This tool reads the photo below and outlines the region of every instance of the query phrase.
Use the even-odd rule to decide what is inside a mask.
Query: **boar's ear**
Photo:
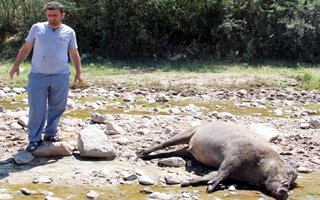
[[[291,159],[287,161],[286,160],[287,165],[291,166],[293,169],[297,170],[298,166],[299,168],[299,163],[296,162]]]

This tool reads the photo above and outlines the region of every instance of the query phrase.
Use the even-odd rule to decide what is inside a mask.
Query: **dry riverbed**
[[[108,78],[108,83],[101,86],[90,84],[85,88],[70,90],[68,109],[62,119],[59,129],[63,139],[76,147],[79,131],[93,123],[103,131],[109,122],[117,127],[118,133],[108,135],[117,152],[117,158],[111,161],[89,158],[82,158],[76,149],[71,157],[37,157],[26,165],[17,165],[13,158],[16,153],[24,149],[27,144],[27,135],[24,125],[27,115],[26,91],[22,88],[0,88],[0,199],[84,199],[88,198],[111,199],[272,199],[259,190],[237,184],[225,184],[225,189],[211,194],[205,194],[205,187],[180,188],[178,183],[184,179],[202,175],[212,170],[189,159],[179,167],[169,167],[159,164],[158,160],[143,161],[135,156],[136,151],[162,141],[187,127],[209,121],[223,120],[236,122],[254,128],[272,139],[272,143],[285,160],[291,160],[299,165],[298,187],[291,191],[289,199],[319,199],[320,173],[320,91],[304,91],[296,88],[297,81],[280,77],[264,77],[256,76],[212,74],[189,74],[171,75],[160,73],[161,74],[119,75]],[[273,85],[261,84],[272,81]],[[184,162],[176,158],[175,162]]]

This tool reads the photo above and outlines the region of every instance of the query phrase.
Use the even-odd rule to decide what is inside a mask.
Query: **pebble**
[[[301,123],[300,126],[301,129],[309,129],[311,126],[311,124],[309,123]]]
[[[61,198],[57,197],[50,196],[46,196],[45,199],[46,200],[63,200]]]
[[[139,177],[134,173],[130,174],[129,174],[123,177],[124,180],[127,181],[132,181],[137,179]]]
[[[20,117],[18,120],[18,124],[22,126],[23,127],[27,127],[28,121],[28,117],[24,116]]]
[[[93,113],[91,116],[91,121],[97,123],[103,123],[106,119],[107,118],[103,115],[99,113]]]
[[[172,167],[182,167],[186,165],[186,161],[180,157],[169,157],[171,158],[160,159],[158,162],[158,164]]]
[[[99,195],[96,191],[92,190],[90,190],[86,193],[86,197],[91,200],[93,200],[98,199]]]
[[[301,173],[310,173],[313,171],[305,167],[301,166],[300,165],[297,169],[298,172]]]
[[[174,196],[173,195],[165,194],[167,193],[156,192],[152,192],[154,193],[150,194],[150,199],[163,200],[173,200]]]
[[[0,105],[0,112],[5,112],[5,110],[4,106]]]
[[[182,181],[181,177],[176,174],[170,173],[169,173],[165,175],[164,178],[167,184],[171,185],[176,184],[180,184]]]
[[[155,181],[153,179],[146,175],[141,175],[143,176],[139,176],[138,179],[140,184],[143,185],[154,185],[155,183]]]
[[[237,188],[233,185],[232,185],[228,187],[228,190],[231,191],[235,191],[236,189]]]
[[[33,183],[50,183],[54,180],[50,177],[48,176],[41,176],[33,179]]]
[[[153,191],[147,188],[144,188],[140,190],[140,193],[149,194],[153,193]]]
[[[188,192],[182,192],[182,196],[183,198],[187,198],[187,199],[191,198],[191,194]]]
[[[31,191],[25,188],[21,188],[20,190],[22,194],[26,195],[30,195],[33,193]]]

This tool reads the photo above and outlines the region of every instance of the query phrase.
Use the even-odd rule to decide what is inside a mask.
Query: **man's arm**
[[[76,84],[77,80],[81,86],[83,84],[82,75],[81,62],[78,50],[76,49],[70,49],[69,51],[70,57],[75,68],[76,72],[74,81]]]
[[[10,71],[10,79],[13,79],[14,74],[17,73],[15,74],[19,75],[20,69],[20,65],[26,58],[30,53],[32,49],[33,45],[27,42],[26,41],[20,49],[16,58],[13,66],[11,70]]]

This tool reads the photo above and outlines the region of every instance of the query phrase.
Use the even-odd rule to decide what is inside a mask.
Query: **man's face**
[[[50,26],[55,27],[59,26],[62,22],[63,19],[65,15],[65,13],[61,13],[58,9],[54,10],[46,10],[45,14],[49,23]]]

